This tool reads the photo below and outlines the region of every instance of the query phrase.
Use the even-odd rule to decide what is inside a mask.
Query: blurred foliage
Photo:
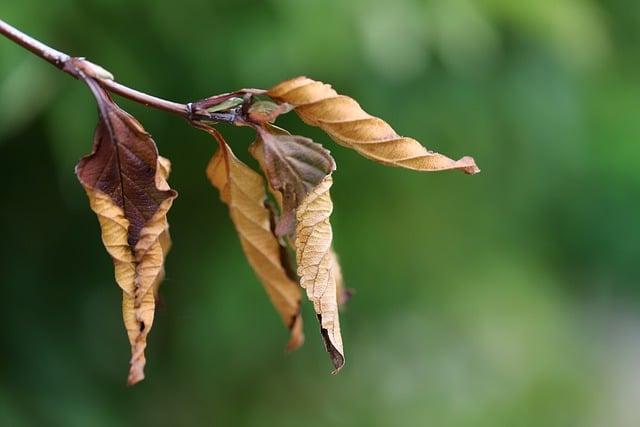
[[[306,307],[307,344],[297,353],[283,356],[286,334],[244,259],[225,207],[204,177],[204,168],[214,149],[213,141],[174,118],[125,101],[120,102],[154,134],[162,154],[173,161],[172,185],[181,194],[169,216],[175,245],[167,261],[168,280],[161,287],[162,302],[151,339],[146,381],[133,389],[124,389],[128,350],[110,261],[100,242],[97,222],[73,173],[74,163],[89,150],[96,116],[89,92],[82,85],[5,40],[0,40],[0,237],[0,426],[174,426],[178,425],[289,426],[637,426],[640,415],[640,297],[639,286],[640,213],[640,5],[634,0],[358,0],[182,1],[178,4],[153,0],[35,0],[0,4],[0,17],[68,54],[85,56],[111,70],[122,83],[171,99],[187,101],[243,87],[265,87],[301,73],[330,83],[402,132],[449,156],[473,155],[484,172],[471,178],[457,173],[419,174],[375,165],[288,116],[281,125],[326,144],[336,157],[334,232],[348,285],[358,290],[342,317],[348,363],[341,374],[332,378],[311,311]],[[244,152],[253,137],[248,129],[221,129],[237,152]]]

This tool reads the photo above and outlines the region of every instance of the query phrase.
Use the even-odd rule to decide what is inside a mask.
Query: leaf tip
[[[127,385],[132,386],[140,382],[145,379],[144,369],[146,364],[146,358],[144,352],[146,345],[146,334],[135,336],[135,341],[132,345],[131,349],[132,353],[129,364],[130,364],[129,372],[127,380]],[[147,324],[143,321],[141,321],[136,318],[136,327],[140,328],[140,334],[144,329],[148,329]],[[149,322],[148,327],[151,327],[151,322]],[[129,328],[127,332],[131,333],[132,332]],[[125,317],[125,325],[127,321]]]
[[[145,377],[144,372],[144,366],[134,362],[131,366],[127,380],[127,385],[131,387],[142,381]]]
[[[322,326],[322,315],[317,313],[317,317],[319,321],[321,334],[325,348],[330,358],[334,368],[331,372],[332,375],[338,374],[343,367],[345,363],[345,359],[343,354],[342,345],[340,341],[340,349],[335,345],[330,335],[328,330]]]
[[[331,372],[331,375],[337,375],[342,369],[345,363],[344,357],[340,353],[336,351],[336,355],[331,355],[333,366],[334,364],[334,368]]]
[[[290,328],[290,338],[286,348],[286,352],[289,353],[295,351],[303,345],[305,338],[303,331],[302,320],[300,313],[298,313],[295,318]]]
[[[474,158],[469,156],[465,156],[456,162],[461,166],[459,166],[461,170],[465,173],[470,175],[474,175],[480,172],[480,168],[476,164]]]

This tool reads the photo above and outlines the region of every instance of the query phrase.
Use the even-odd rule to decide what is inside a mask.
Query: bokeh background
[[[474,155],[483,172],[471,178],[460,173],[423,174],[376,165],[288,115],[279,124],[325,144],[336,156],[334,232],[348,286],[357,291],[341,318],[348,364],[338,376],[332,376],[309,304],[305,306],[307,344],[295,354],[284,355],[287,334],[244,258],[227,211],[203,173],[215,146],[212,140],[175,117],[122,100],[121,105],[137,117],[155,137],[161,153],[173,161],[172,186],[181,193],[169,215],[174,242],[148,351],[147,380],[132,389],[124,387],[129,349],[120,316],[120,293],[114,282],[111,262],[101,244],[97,221],[72,171],[77,160],[89,151],[97,113],[87,88],[6,40],[0,42],[0,426],[529,426],[630,427],[640,425],[640,224],[640,3],[634,0],[349,0],[301,1],[26,0],[0,3],[0,17],[68,54],[84,56],[110,69],[122,83],[182,103],[243,87],[266,87],[301,74],[328,82],[392,124],[401,133],[414,136],[430,148],[455,157]],[[253,135],[248,129],[220,128],[243,158]]]

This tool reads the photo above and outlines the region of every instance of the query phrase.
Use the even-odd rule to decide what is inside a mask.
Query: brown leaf
[[[329,85],[303,77],[299,77],[280,83],[265,93],[274,100],[292,105],[303,121],[310,125],[320,127],[336,142],[347,147],[354,149],[362,155],[370,159],[389,166],[395,166],[422,171],[437,171],[453,169],[459,169],[469,174],[480,172],[472,157],[464,157],[457,161],[440,154],[428,150],[417,141],[411,138],[399,136],[386,122],[365,112],[356,101],[349,97],[340,95]]]
[[[330,251],[330,255],[333,259],[334,267],[334,275],[336,282],[338,304],[340,308],[348,302],[352,295],[352,290],[344,287],[344,282],[342,272],[337,254],[332,246]],[[263,170],[265,169],[264,160],[264,145],[261,139],[259,137],[250,147],[250,153],[258,162]],[[280,209],[282,209],[282,194],[269,186],[269,189],[273,196],[276,200]],[[275,128],[276,130],[280,130],[279,128]],[[295,246],[292,242],[291,246]]]
[[[265,205],[266,198],[265,183],[263,178],[234,156],[230,148],[218,133],[213,135],[218,139],[220,147],[211,160],[207,168],[207,174],[212,184],[220,190],[221,198],[229,207],[231,217],[238,232],[243,250],[250,264],[265,288],[274,306],[291,332],[291,337],[286,349],[293,350],[302,345],[304,339],[300,309],[301,292],[297,282],[290,278],[283,263],[286,254],[271,230],[271,213]]]
[[[343,278],[337,255],[331,246],[328,255],[332,274],[332,278],[335,283],[335,299],[339,307],[345,304],[349,299],[352,292],[344,287]],[[336,363],[340,365],[341,356],[343,365],[344,360],[342,353],[341,338],[339,338],[340,346],[340,350],[335,350],[336,346],[331,343],[329,334],[323,325],[323,317],[317,316],[321,326],[321,333],[328,353],[329,352],[335,367]],[[252,155],[258,162],[263,170],[265,169],[264,162],[264,144],[259,137],[250,147],[250,151]],[[271,192],[282,209],[282,194],[269,186]],[[314,309],[320,306],[316,303],[317,297],[313,297],[308,293],[309,298],[314,304]],[[316,191],[322,191],[321,185],[327,185],[322,180],[316,188]],[[308,216],[308,213],[304,213],[298,208],[298,214]],[[272,131],[281,132],[287,132],[275,127]],[[307,210],[313,209],[313,207],[306,204],[304,209]],[[298,251],[298,244],[295,240],[292,244]],[[332,204],[327,192],[325,196],[330,204]],[[319,228],[326,228],[326,224],[322,223]],[[328,295],[324,297],[330,301],[332,296]],[[300,262],[299,251],[297,253],[297,261]],[[330,223],[327,229],[331,232]],[[339,326],[338,327],[338,337],[340,337]],[[286,239],[291,241],[290,235]],[[333,239],[330,235],[329,242]],[[328,175],[325,179],[331,178]]]
[[[134,118],[117,106],[97,83],[88,77],[86,81],[98,101],[99,121],[94,137],[93,152],[81,160],[76,167],[76,173],[89,198],[91,208],[97,215],[101,226],[103,243],[113,259],[116,281],[123,291],[123,317],[130,341],[132,354],[128,383],[133,385],[144,378],[146,340],[153,322],[157,288],[164,275],[164,260],[170,245],[166,215],[177,193],[170,189],[166,180],[170,171],[169,161],[158,156],[157,149],[151,137]]]
[[[344,364],[344,354],[340,330],[337,297],[337,279],[338,271],[335,263],[336,259],[332,254],[331,248],[332,238],[332,229],[329,220],[333,207],[329,191],[333,178],[329,175],[324,178],[320,184],[309,192],[296,211],[296,217],[297,221],[295,242],[297,265],[297,270],[301,285],[306,290],[308,298],[313,302],[314,308],[319,320],[322,334],[326,349],[329,354],[335,369],[332,373],[337,373]]]
[[[258,133],[256,140],[249,146],[249,151],[252,157],[258,161],[260,168],[266,176],[266,166],[264,156],[264,143],[262,139]],[[283,202],[281,193],[273,188],[268,178],[267,180],[267,186],[270,193],[275,199],[279,209],[281,213],[282,207]],[[269,129],[273,132],[280,132],[283,134],[288,134],[288,132],[283,129],[273,126],[271,127],[274,129]]]
[[[259,140],[258,144],[262,144],[263,156],[262,166],[272,188],[282,194],[282,213],[276,228],[276,234],[280,236],[293,233],[295,225],[294,216],[295,210],[307,194],[335,169],[335,163],[328,150],[308,138],[292,135],[272,126],[257,127]]]

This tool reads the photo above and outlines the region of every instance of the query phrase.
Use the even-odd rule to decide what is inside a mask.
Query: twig
[[[173,113],[191,121],[197,119],[206,119],[218,122],[231,122],[235,121],[235,115],[226,113],[208,113],[198,112],[195,116],[189,104],[181,104],[141,92],[116,82],[106,70],[80,57],[73,57],[50,47],[26,34],[0,19],[0,33],[18,45],[26,49],[60,69],[76,78],[80,77],[81,73],[85,73],[92,78],[106,90],[146,106]]]

